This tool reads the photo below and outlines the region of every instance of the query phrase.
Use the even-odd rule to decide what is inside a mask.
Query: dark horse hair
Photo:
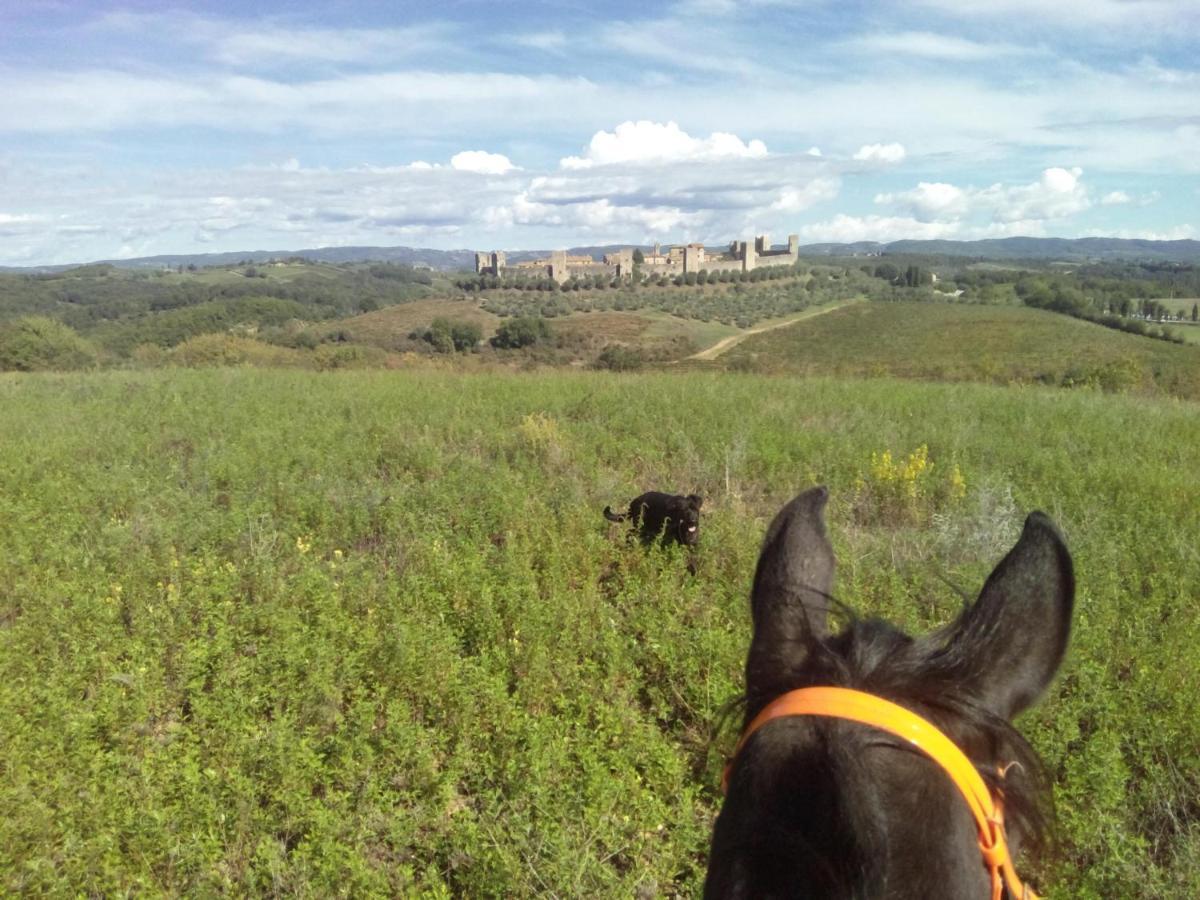
[[[885,621],[851,617],[836,635],[827,629],[835,560],[822,521],[827,489],[813,488],[790,501],[770,525],[757,566],[752,593],[753,635],[747,659],[743,722],[747,724],[773,699],[797,687],[846,686],[908,707],[937,726],[965,752],[1003,803],[1009,847],[1040,847],[1052,817],[1047,780],[1034,751],[1010,723],[1042,694],[1062,662],[1069,636],[1074,590],[1072,559],[1055,525],[1040,512],[1029,515],[1020,539],[989,576],[978,598],[952,623],[928,635],[912,638]],[[807,716],[772,720],[749,739],[733,764],[725,803],[714,828],[705,897],[878,898],[982,898],[990,896],[989,879],[980,854],[976,826],[960,793],[938,765],[900,739],[871,727],[839,719]]]

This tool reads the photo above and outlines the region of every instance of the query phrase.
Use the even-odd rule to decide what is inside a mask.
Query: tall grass
[[[1032,507],[1046,510],[1065,528],[1079,576],[1075,637],[1063,677],[1022,723],[1054,777],[1061,824],[1061,852],[1030,875],[1055,897],[1180,897],[1200,894],[1200,716],[1192,700],[1200,675],[1200,479],[1200,422],[1195,405],[1053,390],[724,376],[527,375],[219,370],[0,377],[0,810],[0,890],[13,893],[694,896],[700,888],[727,731],[712,742],[712,727],[740,684],[749,632],[747,590],[765,522],[793,492],[819,481],[831,485],[830,529],[841,560],[837,594],[854,608],[920,630],[949,619],[961,602],[943,578],[975,591]],[[651,487],[706,495],[697,574],[678,551],[630,547],[599,512]],[[921,515],[863,514],[884,453],[925,460],[911,490]]]

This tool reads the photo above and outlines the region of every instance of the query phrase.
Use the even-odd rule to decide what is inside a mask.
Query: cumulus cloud
[[[1103,196],[1100,201],[1101,205],[1107,206],[1128,204],[1133,202],[1131,196],[1124,191],[1117,190],[1108,193]]]
[[[450,165],[454,170],[490,175],[501,175],[517,169],[506,156],[479,150],[461,151],[450,158]]]
[[[1038,181],[1028,185],[1013,187],[994,185],[980,192],[978,196],[978,202],[992,206],[996,220],[1003,222],[1010,222],[1027,219],[1039,220],[1061,218],[1083,211],[1091,205],[1085,188],[1079,180],[1083,170],[1077,167],[1068,170],[1060,167],[1045,169]]]
[[[896,207],[923,223],[939,223],[954,222],[975,215],[986,216],[996,223],[1023,223],[1064,218],[1086,210],[1092,205],[1086,188],[1081,181],[1082,169],[1054,167],[1044,170],[1037,181],[1023,185],[1006,185],[997,183],[981,190],[973,187],[961,188],[952,184],[922,182],[910,191],[878,194],[874,199],[877,204]]]
[[[920,182],[915,190],[899,193],[884,193],[877,195],[874,199],[877,204],[895,205],[907,210],[919,221],[928,222],[959,218],[967,214],[970,205],[967,191],[950,184]]]
[[[886,163],[898,163],[906,157],[906,150],[902,144],[893,142],[888,144],[871,144],[862,146],[852,157],[856,160]]]
[[[761,140],[753,139],[745,143],[736,135],[723,132],[714,132],[707,138],[695,138],[686,133],[673,120],[664,124],[646,120],[622,122],[613,132],[599,131],[594,134],[582,156],[569,156],[559,161],[563,169],[583,169],[596,165],[655,163],[675,161],[731,158],[762,158],[767,156],[767,148]]]
[[[840,180],[832,177],[817,177],[806,185],[785,188],[780,191],[778,199],[771,205],[771,209],[781,212],[789,213],[800,212],[818,204],[835,199],[840,192]]]

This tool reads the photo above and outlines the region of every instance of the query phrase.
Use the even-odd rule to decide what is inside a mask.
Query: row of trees
[[[809,272],[808,267],[791,265],[761,267],[748,272],[723,270],[719,271],[702,270],[674,275],[644,273],[638,269],[635,255],[635,271],[629,280],[605,274],[598,274],[572,276],[560,283],[549,278],[522,275],[502,276],[484,274],[456,279],[453,283],[459,289],[469,293],[490,290],[509,290],[531,292],[566,292],[598,290],[635,289],[639,287],[687,287],[701,285],[752,283],[807,276]]]

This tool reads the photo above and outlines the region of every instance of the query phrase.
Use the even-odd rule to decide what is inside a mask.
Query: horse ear
[[[957,624],[947,650],[959,661],[960,675],[988,710],[1009,720],[1035,702],[1053,678],[1064,657],[1070,633],[1074,594],[1073,560],[1060,533],[1051,520],[1039,511],[1028,516],[1020,539],[989,576],[977,601],[967,610]]]
[[[768,529],[756,568],[751,601],[754,633],[747,662],[747,687],[752,694],[760,687],[788,677],[789,672],[802,664],[811,640],[826,635],[830,591],[835,569],[834,553],[826,535],[823,513],[828,497],[828,490],[823,486],[807,490],[793,499],[778,513]]]

